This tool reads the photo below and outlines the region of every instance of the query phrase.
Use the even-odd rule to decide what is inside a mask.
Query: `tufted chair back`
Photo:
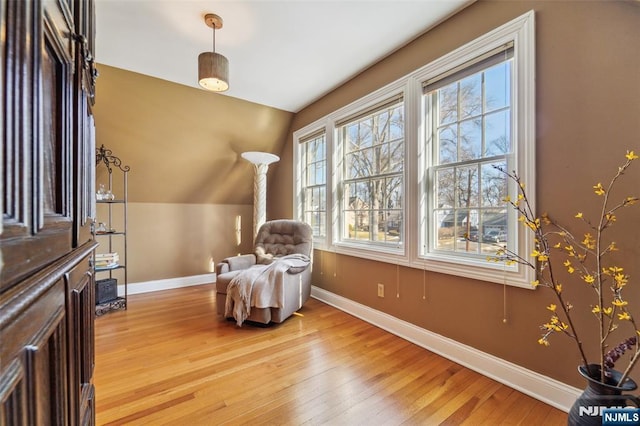
[[[258,259],[258,263],[270,263],[272,258],[292,254],[302,254],[307,256],[311,256],[312,245],[313,239],[312,230],[309,224],[295,220],[285,219],[280,219],[265,222],[258,231],[255,241],[255,253]]]

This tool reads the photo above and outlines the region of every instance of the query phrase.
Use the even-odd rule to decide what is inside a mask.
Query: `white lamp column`
[[[266,203],[267,181],[267,173],[269,164],[279,161],[280,158],[276,155],[264,152],[245,152],[241,154],[242,158],[252,163],[255,169],[254,178],[254,199],[253,230],[253,236],[256,236],[259,228],[266,220]]]

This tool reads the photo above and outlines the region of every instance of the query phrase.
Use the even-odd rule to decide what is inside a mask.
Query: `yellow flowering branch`
[[[631,164],[632,161],[639,157],[632,151],[626,153],[626,161],[618,170],[608,185],[606,191],[602,193],[602,187],[596,190],[596,194],[603,196],[602,206],[599,223],[596,230],[595,243],[595,257],[597,276],[596,289],[598,294],[600,306],[604,306],[604,298],[603,289],[604,281],[602,271],[602,261],[605,251],[602,246],[602,235],[605,229],[615,222],[615,215],[612,213],[626,205],[624,201],[620,204],[612,209],[607,208],[611,191],[617,181]],[[604,368],[605,364],[606,341],[613,327],[613,314],[609,321],[609,325],[605,328],[605,318],[600,313],[600,365]],[[605,369],[601,368],[601,381],[605,383]],[[624,373],[619,383],[620,385],[626,377]]]
[[[561,285],[555,276],[552,263],[549,261],[552,247],[549,242],[551,236],[564,233],[556,231],[545,232],[542,225],[550,225],[554,222],[545,214],[541,218],[537,218],[532,208],[520,178],[515,172],[510,173],[498,168],[517,184],[519,189],[518,201],[514,202],[509,198],[505,199],[519,214],[519,220],[534,233],[535,246],[531,256],[534,260],[530,261],[524,258],[515,252],[504,247],[498,250],[495,257],[489,260],[496,261],[515,262],[536,269],[538,279],[534,282],[534,286],[542,286],[551,289],[557,298],[558,305],[552,304],[547,309],[553,308],[554,314],[551,321],[541,326],[544,334],[537,342],[545,346],[549,346],[549,337],[554,333],[560,332],[567,335],[575,341],[584,364],[588,368],[589,364],[576,328],[569,312],[573,306],[564,300]],[[561,322],[556,312],[557,306],[560,306],[565,322]],[[574,248],[570,246],[565,248],[570,255],[574,254]]]
[[[600,344],[600,361],[601,381],[605,382],[608,367],[611,362],[611,357],[605,362],[607,342],[612,332],[618,328],[618,324],[630,324],[636,334],[616,347],[628,349],[632,346],[636,348],[618,384],[623,382],[640,359],[640,343],[632,345],[628,343],[640,340],[640,331],[628,308],[628,301],[623,298],[623,289],[630,278],[617,266],[603,267],[604,256],[618,249],[614,241],[605,245],[603,238],[603,232],[617,222],[617,211],[635,204],[640,201],[638,197],[628,196],[612,207],[609,205],[612,190],[618,180],[639,156],[632,151],[627,151],[625,156],[626,160],[606,186],[599,182],[592,186],[595,195],[602,198],[601,211],[597,223],[592,223],[580,211],[574,216],[587,225],[590,231],[577,238],[567,229],[544,214],[540,218],[535,215],[526,193],[524,184],[515,172],[509,173],[500,168],[496,167],[517,184],[518,192],[517,201],[508,197],[504,200],[518,212],[518,220],[534,234],[535,245],[529,259],[522,256],[506,247],[502,247],[488,260],[522,264],[535,270],[538,278],[531,284],[535,286],[548,287],[555,295],[557,302],[546,307],[552,314],[550,321],[541,326],[542,336],[537,342],[549,347],[549,337],[555,333],[564,333],[575,341],[584,365],[588,368],[589,364],[576,328],[569,313],[573,306],[564,300],[562,285],[557,279],[551,262],[552,250],[562,253],[566,258],[563,265],[569,275],[575,275],[596,293],[596,304],[591,306],[591,311],[598,320],[598,332]],[[610,302],[605,299],[605,291],[608,281],[612,292]],[[558,241],[555,245],[550,243],[551,239]]]

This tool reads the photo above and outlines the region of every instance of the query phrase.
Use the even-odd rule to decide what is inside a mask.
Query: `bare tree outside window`
[[[348,122],[339,127],[344,154],[344,178],[342,212],[343,228],[342,239],[388,243],[397,245],[402,242],[403,227],[404,143],[404,103],[399,101],[392,105],[378,109],[371,113]]]

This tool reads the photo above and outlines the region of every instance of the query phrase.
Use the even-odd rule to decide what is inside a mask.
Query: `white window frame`
[[[467,62],[484,53],[509,43],[514,45],[512,92],[512,126],[513,158],[509,164],[509,170],[515,169],[527,186],[531,204],[535,208],[535,51],[534,12],[530,11],[476,39],[404,77],[294,132],[294,213],[296,218],[302,218],[301,201],[301,173],[299,141],[322,128],[326,129],[327,199],[326,211],[332,213],[327,219],[327,238],[314,242],[317,249],[465,277],[533,289],[531,282],[535,279],[535,271],[520,265],[504,265],[491,262],[479,256],[469,256],[465,253],[438,253],[427,250],[426,231],[428,215],[427,199],[424,195],[430,184],[428,177],[431,149],[426,138],[425,110],[422,100],[422,83]],[[336,122],[398,94],[403,94],[405,115],[404,218],[403,243],[401,247],[392,248],[360,243],[356,244],[339,239],[340,222],[341,150],[337,143]],[[527,258],[533,247],[533,237],[523,226],[517,226],[517,252]]]
[[[330,120],[333,137],[333,144],[332,171],[334,184],[332,189],[334,202],[332,207],[333,211],[332,218],[332,238],[331,245],[335,253],[393,263],[409,264],[406,249],[407,227],[406,218],[408,193],[406,193],[407,170],[405,163],[403,178],[405,185],[405,222],[403,226],[402,244],[394,245],[384,245],[373,242],[342,240],[341,236],[342,222],[342,176],[343,168],[342,161],[344,157],[342,147],[339,142],[337,123],[352,115],[365,111],[386,100],[401,95],[406,102],[405,81],[399,80],[358,100],[332,114]],[[405,153],[407,144],[406,137],[407,133],[406,122],[407,107],[405,102],[404,108],[405,120]]]
[[[336,124],[334,129],[335,151],[341,155],[335,155],[334,167],[337,176],[336,215],[333,222],[339,225],[334,228],[334,244],[344,250],[365,250],[394,255],[404,255],[404,241],[405,231],[404,214],[406,206],[403,211],[402,235],[397,243],[380,242],[368,240],[345,239],[341,231],[344,227],[344,213],[346,208],[344,204],[344,187],[347,180],[343,175],[345,171],[343,162],[345,155],[345,148],[340,133],[343,126],[351,122],[350,118],[354,113],[359,116],[363,113],[368,114],[370,109],[376,112],[379,103],[385,104],[391,102],[394,97],[396,101],[402,104],[403,116],[407,112],[401,91],[393,91],[389,96],[380,95],[376,96],[374,104],[361,108],[350,109],[335,120]],[[403,205],[405,204],[406,192],[405,187],[406,177],[405,156],[403,156],[403,169],[401,173]],[[406,155],[406,125],[403,129],[403,149]]]
[[[342,241],[340,237],[341,221],[341,209],[342,149],[338,142],[338,127],[336,123],[348,117],[371,108],[387,99],[400,96],[406,101],[406,79],[401,79],[354,102],[294,132],[293,136],[294,152],[294,217],[299,220],[304,220],[303,207],[302,185],[304,181],[303,171],[301,142],[308,136],[324,128],[326,132],[325,137],[327,161],[327,212],[331,212],[327,224],[327,238],[314,238],[314,248],[328,250],[336,253],[382,261],[410,265],[406,249],[408,200],[407,187],[407,164],[405,163],[403,178],[405,185],[405,214],[403,226],[402,245],[385,245],[373,242],[357,241]],[[407,110],[406,102],[404,107],[405,119],[405,153],[407,144]]]
[[[330,219],[330,213],[327,209],[328,204],[326,200],[328,192],[327,177],[328,167],[327,154],[326,131],[322,128],[316,132],[303,136],[297,141],[297,146],[299,153],[300,179],[299,186],[300,190],[299,195],[299,211],[296,216],[306,219],[306,206],[307,202],[306,197],[306,192],[308,181],[308,168],[310,165],[307,155],[307,144],[322,138],[324,145],[324,158],[321,159],[324,163],[324,183],[320,184],[316,183],[308,186],[314,188],[324,187],[325,199],[325,205],[319,206],[319,210],[323,216],[324,226],[324,235],[319,235],[313,234],[314,239],[321,243],[329,232],[328,223]],[[316,164],[318,159],[314,158]]]
[[[511,131],[513,150],[512,155],[507,159],[509,172],[515,169],[527,186],[531,204],[535,209],[535,54],[534,13],[532,11],[492,31],[427,65],[416,77],[416,81],[423,82],[456,68],[488,52],[510,43],[514,44],[514,53],[512,65],[512,114]],[[535,271],[522,265],[507,265],[500,263],[487,262],[486,256],[470,256],[465,253],[447,253],[430,249],[430,224],[423,223],[420,227],[420,248],[418,258],[429,265],[428,269],[440,272],[528,288],[533,288],[531,283],[535,278]],[[432,147],[425,129],[421,129],[420,158],[420,193],[432,191],[433,184],[430,179],[428,166],[432,163]],[[509,211],[509,228],[515,239],[515,248],[520,255],[528,257],[533,247],[533,235],[517,223],[517,215],[505,204]],[[428,219],[430,211],[427,198],[423,198],[419,206],[420,216]],[[513,194],[515,190],[513,183],[509,181],[509,193]],[[421,111],[423,117],[426,113],[424,104]]]
[[[304,161],[304,150],[303,145],[309,140],[313,140],[315,136],[324,135],[325,141],[325,205],[322,206],[325,213],[325,235],[321,236],[314,235],[314,248],[321,249],[325,249],[330,246],[329,237],[331,234],[331,213],[332,197],[330,189],[331,187],[331,172],[329,167],[331,155],[331,150],[329,141],[330,137],[324,126],[309,126],[294,133],[294,204],[294,217],[300,220],[305,220],[305,186],[306,182],[305,169],[307,165]]]

